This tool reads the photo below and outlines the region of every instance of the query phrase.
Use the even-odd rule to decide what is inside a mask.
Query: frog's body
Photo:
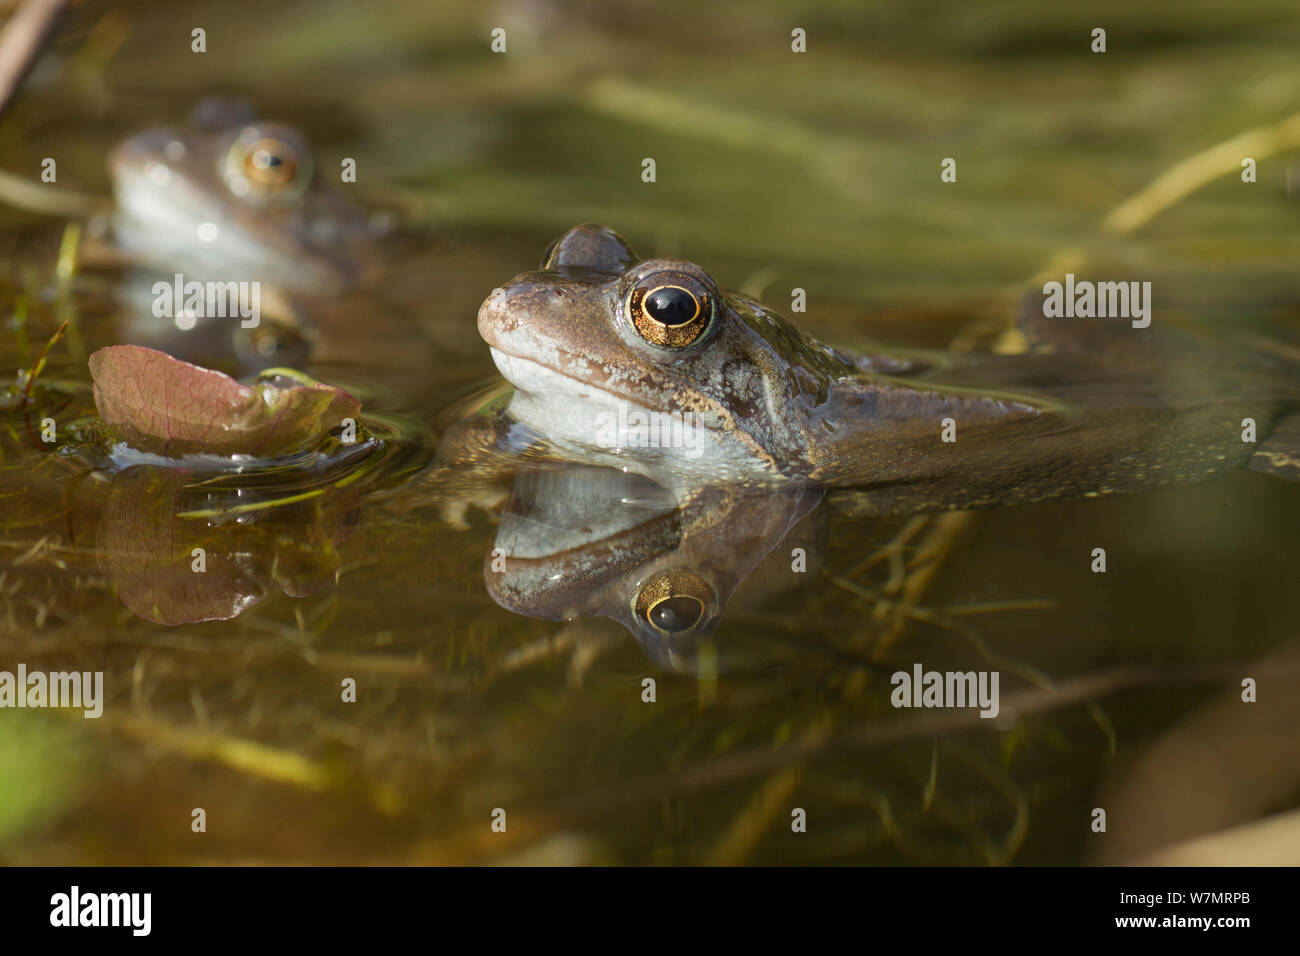
[[[850,355],[817,342],[753,300],[719,292],[704,271],[682,260],[638,260],[621,238],[602,227],[582,225],[552,244],[540,272],[524,274],[491,294],[479,312],[479,329],[502,373],[517,387],[509,413],[582,460],[631,468],[673,489],[730,480],[764,483],[795,479],[855,490],[859,512],[884,513],[1004,504],[1128,491],[1204,479],[1248,462],[1261,445],[1243,441],[1243,419],[1254,419],[1260,441],[1300,406],[1300,378],[1295,364],[1263,353],[1161,338],[1110,320],[1027,319],[1025,331],[1036,348],[1017,356],[949,352],[922,359]],[[638,422],[637,412],[697,427],[677,444],[646,448],[610,435],[611,422]]]

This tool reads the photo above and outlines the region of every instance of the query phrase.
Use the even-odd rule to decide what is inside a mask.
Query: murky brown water
[[[492,287],[533,266],[548,240],[579,221],[607,222],[646,254],[682,254],[789,315],[789,288],[809,290],[804,324],[832,342],[943,346],[971,320],[1008,314],[1034,271],[1062,248],[1084,249],[1101,268],[1140,265],[1169,295],[1168,315],[1295,322],[1296,205],[1285,197],[1285,159],[1262,163],[1259,184],[1216,180],[1133,236],[1103,238],[1096,226],[1111,207],[1189,153],[1300,109],[1295,15],[1282,4],[1234,3],[1231,13],[1106,5],[1113,53],[1089,57],[1086,24],[1030,4],[942,5],[923,18],[906,7],[672,5],[674,16],[649,16],[634,4],[385,4],[378,14],[309,2],[239,10],[227,3],[83,9],[0,128],[0,167],[24,175],[57,156],[60,187],[106,193],[109,146],[146,123],[180,120],[202,94],[233,86],[312,135],[324,158],[357,157],[359,201],[398,210],[410,233],[386,249],[384,279],[362,294],[329,302],[307,373],[353,390],[392,450],[357,482],[267,516],[208,528],[208,550],[231,572],[196,595],[157,544],[205,508],[272,499],[283,486],[234,481],[196,489],[150,469],[95,473],[73,442],[62,455],[38,439],[43,416],[70,438],[94,416],[85,357],[139,327],[141,316],[118,303],[126,274],[108,268],[55,277],[63,219],[3,211],[0,372],[29,368],[58,323],[69,320],[26,414],[7,408],[0,449],[0,669],[103,670],[106,702],[98,721],[54,711],[0,711],[0,859],[13,863],[321,862],[1062,863],[1133,858],[1167,843],[1295,806],[1300,487],[1244,472],[1194,488],[941,517],[854,522],[823,505],[740,584],[710,651],[731,665],[701,678],[657,668],[623,627],[605,618],[557,622],[509,613],[484,588],[484,560],[494,545],[500,509],[452,511],[427,469],[444,430],[498,378],[473,322]],[[928,670],[999,669],[1004,713],[997,719],[890,707],[890,675],[920,662]],[[221,601],[248,605],[232,620],[164,625],[156,619]],[[1245,676],[1258,680],[1260,704],[1231,706]],[[940,186],[937,162],[959,156],[959,183]],[[1177,758],[1189,734],[1220,759]],[[788,53],[791,26],[809,30],[809,54]],[[495,25],[509,30],[507,57],[486,50]],[[209,53],[189,52],[191,26],[207,25]],[[219,349],[187,358],[228,369],[235,359]],[[793,545],[811,555],[807,573],[789,573]],[[1090,832],[1091,810],[1111,813],[1109,835]],[[658,183],[639,181],[644,155],[658,158]],[[1108,550],[1107,574],[1088,569],[1097,546]],[[207,810],[207,833],[190,832],[193,808]],[[806,810],[807,833],[791,833],[792,809]],[[339,700],[344,678],[356,679],[356,703]],[[491,831],[494,808],[508,814],[506,833]],[[642,701],[644,678],[657,680],[655,703]]]

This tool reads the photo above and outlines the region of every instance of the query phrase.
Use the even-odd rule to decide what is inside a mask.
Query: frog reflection
[[[551,620],[597,617],[614,618],[633,634],[649,658],[662,668],[695,673],[702,642],[714,636],[734,592],[799,525],[820,500],[820,491],[801,486],[702,488],[684,500],[636,473],[590,465],[551,463],[519,470],[484,568],[487,590],[498,604],[516,613]],[[791,570],[791,560],[778,554],[770,567],[787,588],[801,578]]]

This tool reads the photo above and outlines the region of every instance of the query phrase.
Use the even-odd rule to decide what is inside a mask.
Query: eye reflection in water
[[[822,493],[812,488],[708,487],[677,497],[643,476],[608,468],[556,463],[518,471],[484,570],[487,589],[499,606],[523,615],[555,621],[608,616],[629,629],[652,662],[665,669],[693,673],[702,667],[701,646],[716,633],[734,591],[817,505]]]

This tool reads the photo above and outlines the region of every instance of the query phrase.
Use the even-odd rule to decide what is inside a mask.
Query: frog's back
[[[1023,320],[1025,351],[1012,355],[953,353],[927,371],[904,379],[868,378],[840,383],[829,414],[840,426],[819,458],[813,477],[834,486],[865,488],[876,512],[979,506],[1133,491],[1206,479],[1251,462],[1261,446],[1248,440],[1250,421],[1260,441],[1277,431],[1300,409],[1300,364],[1241,341],[1213,341],[1175,329],[1133,329],[1114,320],[1043,319],[1040,312]]]

